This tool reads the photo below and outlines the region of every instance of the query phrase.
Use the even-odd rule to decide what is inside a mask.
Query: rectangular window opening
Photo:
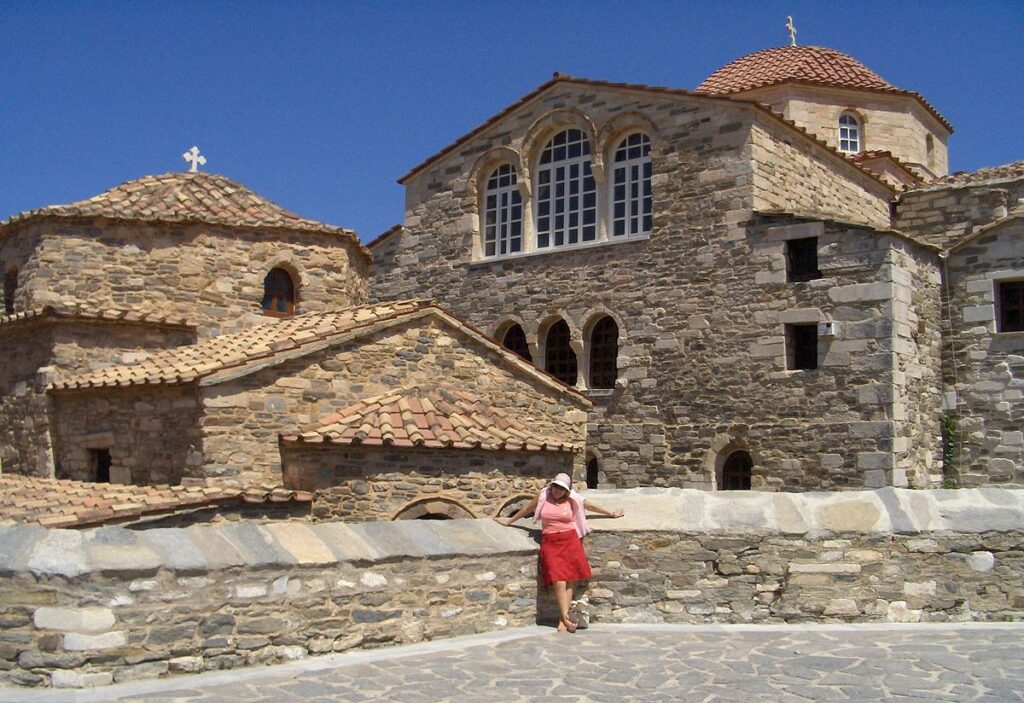
[[[787,282],[800,282],[820,279],[822,274],[818,267],[818,237],[795,239],[786,241]]]
[[[104,448],[102,449],[90,449],[89,452],[91,473],[96,483],[110,483],[110,470],[112,463],[111,455],[109,449]]]
[[[818,350],[818,339],[817,324],[794,324],[786,326],[786,350],[787,370],[812,370],[817,368]]]
[[[1024,331],[1024,280],[1017,280],[1013,281],[1001,281],[997,282],[999,311],[998,320],[999,324],[997,331],[1001,333],[1006,332],[1019,332]]]

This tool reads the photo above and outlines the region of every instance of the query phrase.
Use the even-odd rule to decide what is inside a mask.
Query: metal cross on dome
[[[186,162],[190,162],[191,166],[188,172],[198,172],[198,166],[206,164],[206,158],[200,154],[197,146],[193,146],[191,149],[183,154],[183,158]]]
[[[787,28],[789,35],[789,46],[797,46],[796,37],[797,31],[793,22],[792,16],[787,16],[786,28]]]

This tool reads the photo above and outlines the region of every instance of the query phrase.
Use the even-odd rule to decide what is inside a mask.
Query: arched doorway
[[[718,486],[719,490],[750,490],[753,462],[750,454],[743,450],[732,451],[726,459],[723,465]]]

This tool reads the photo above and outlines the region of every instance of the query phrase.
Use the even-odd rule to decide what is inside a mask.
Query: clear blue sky
[[[692,89],[716,68],[742,55],[786,43],[785,16],[794,15],[799,43],[828,46],[851,54],[897,87],[922,93],[956,128],[950,144],[952,170],[971,170],[1024,158],[1024,2],[756,2],[530,2],[23,2],[0,0],[0,154],[0,219],[25,210],[89,197],[130,179],[187,168],[180,155],[195,143],[209,159],[205,170],[226,175],[301,215],[357,230],[366,241],[403,218],[403,190],[395,180],[431,154],[560,71],[582,77]]]

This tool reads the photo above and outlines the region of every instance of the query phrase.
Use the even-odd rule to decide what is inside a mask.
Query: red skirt
[[[561,532],[542,534],[540,549],[540,570],[542,585],[546,586],[557,581],[573,581],[588,580],[593,574],[584,552],[582,543],[575,530],[567,530]]]

